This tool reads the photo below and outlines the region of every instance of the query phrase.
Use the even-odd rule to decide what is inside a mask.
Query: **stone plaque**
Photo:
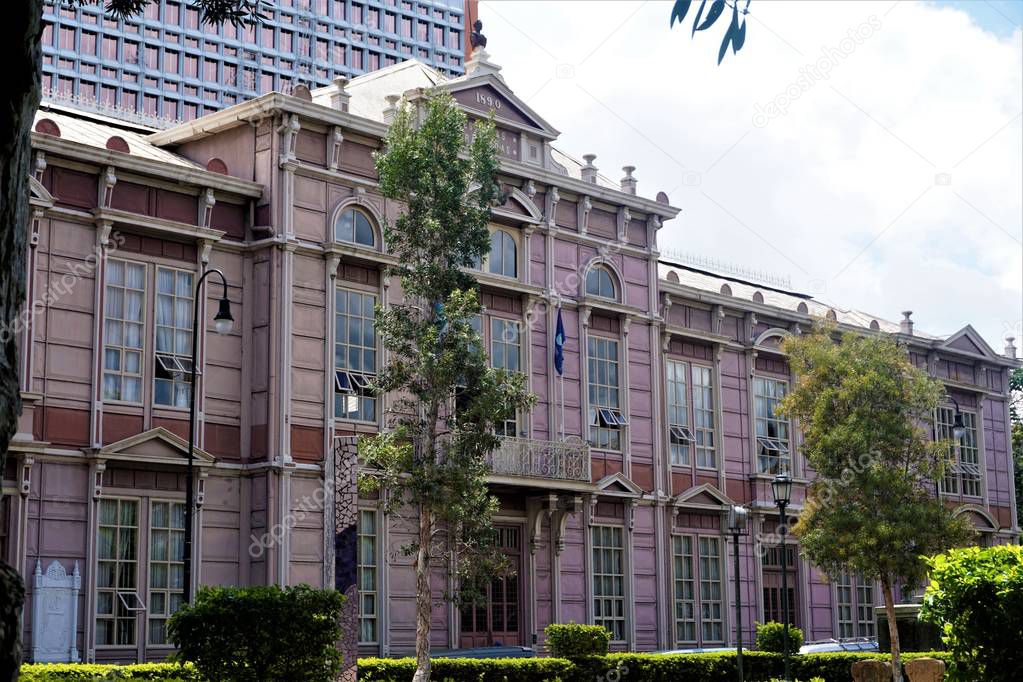
[[[78,599],[81,586],[81,580],[77,560],[74,564],[73,571],[70,575],[59,561],[52,561],[44,573],[40,563],[37,559],[33,586],[32,661],[38,663],[47,662],[78,662],[80,658],[77,648]]]

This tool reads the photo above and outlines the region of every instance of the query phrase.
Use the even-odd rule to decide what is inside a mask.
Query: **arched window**
[[[613,279],[608,269],[602,266],[597,266],[590,269],[586,278],[586,294],[614,300],[616,300],[617,296]]]
[[[365,212],[356,208],[349,208],[340,213],[334,225],[334,238],[338,241],[348,242],[373,247],[375,242],[373,229],[369,218]]]
[[[515,241],[509,233],[503,230],[497,230],[491,234],[491,241],[489,259],[489,273],[511,277],[517,277],[517,251]]]

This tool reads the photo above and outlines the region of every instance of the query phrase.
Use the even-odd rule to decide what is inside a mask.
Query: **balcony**
[[[589,446],[580,439],[573,439],[562,441],[550,441],[516,437],[504,437],[500,447],[488,457],[494,475],[532,478],[553,481],[565,481],[589,483],[591,479],[590,452]]]

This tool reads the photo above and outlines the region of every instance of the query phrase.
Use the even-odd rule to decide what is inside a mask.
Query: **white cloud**
[[[745,49],[716,66],[718,48],[728,17],[691,40],[689,25],[668,30],[671,2],[488,2],[479,8],[490,52],[511,87],[562,132],[559,147],[576,156],[592,151],[602,172],[616,180],[625,164],[637,165],[640,193],[648,197],[663,189],[684,212],[661,231],[661,244],[791,276],[794,286],[817,294],[838,305],[862,309],[896,321],[902,309],[913,309],[919,329],[947,334],[970,322],[1000,351],[1004,336],[1023,316],[1023,34],[1000,38],[977,27],[963,11],[912,2],[752,2]],[[826,54],[831,54],[829,76],[799,89],[783,114],[755,127],[753,114],[789,89]],[[847,39],[860,29],[860,43]]]

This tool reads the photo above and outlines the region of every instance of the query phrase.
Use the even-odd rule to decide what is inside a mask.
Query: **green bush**
[[[200,589],[194,604],[185,606],[172,616],[168,627],[170,638],[179,649],[174,658],[179,661],[191,661],[202,675],[218,682],[268,682],[277,681],[330,682],[341,669],[342,655],[335,645],[341,636],[340,618],[345,596],[333,590],[318,590],[305,585],[283,588],[275,586],[243,587],[208,587]]]
[[[723,682],[738,677],[735,652],[701,654],[612,654],[605,656],[588,656],[570,660],[562,658],[468,659],[434,659],[432,678],[441,682],[531,682],[535,681],[584,682],[619,680],[626,682]],[[835,653],[798,655],[791,657],[792,673],[796,679],[811,682],[851,682],[851,666],[854,661],[872,658],[889,659],[886,654]],[[412,677],[415,667],[414,659],[372,659],[358,660],[358,674],[361,682],[406,682]],[[755,651],[744,652],[744,677],[751,682],[760,682],[780,677],[783,672],[783,659],[780,654]],[[922,656],[930,656],[949,660],[947,652],[904,654],[904,660]]]
[[[203,682],[203,679],[194,666],[187,664],[183,666],[173,663],[149,663],[130,665],[76,664],[26,664],[21,667],[19,681],[24,682],[92,682],[112,680],[145,680],[155,682]]]
[[[1023,637],[1023,548],[1015,544],[987,548],[976,547],[950,550],[929,560],[931,582],[926,591],[920,617],[941,627],[943,641],[951,654],[952,662],[948,670],[950,680],[972,680],[981,679],[996,682],[1018,679],[1023,666],[1023,648],[1019,645]]]
[[[766,623],[756,623],[756,635],[755,642],[757,650],[775,653],[784,653],[785,649],[784,640],[784,625],[777,622],[771,621]],[[788,629],[789,653],[797,654],[803,644],[804,638],[802,630],[791,625]]]
[[[592,656],[603,656],[609,652],[610,632],[602,626],[569,623],[567,624],[550,624],[545,629],[545,643],[552,656],[571,659]]]
[[[550,658],[464,659],[440,659],[433,659],[431,678],[438,681],[467,682],[533,682],[537,680],[564,680],[573,669],[573,664],[564,659]],[[411,658],[395,659],[365,658],[358,660],[358,678],[360,682],[406,682],[412,678],[415,670],[415,660]]]

